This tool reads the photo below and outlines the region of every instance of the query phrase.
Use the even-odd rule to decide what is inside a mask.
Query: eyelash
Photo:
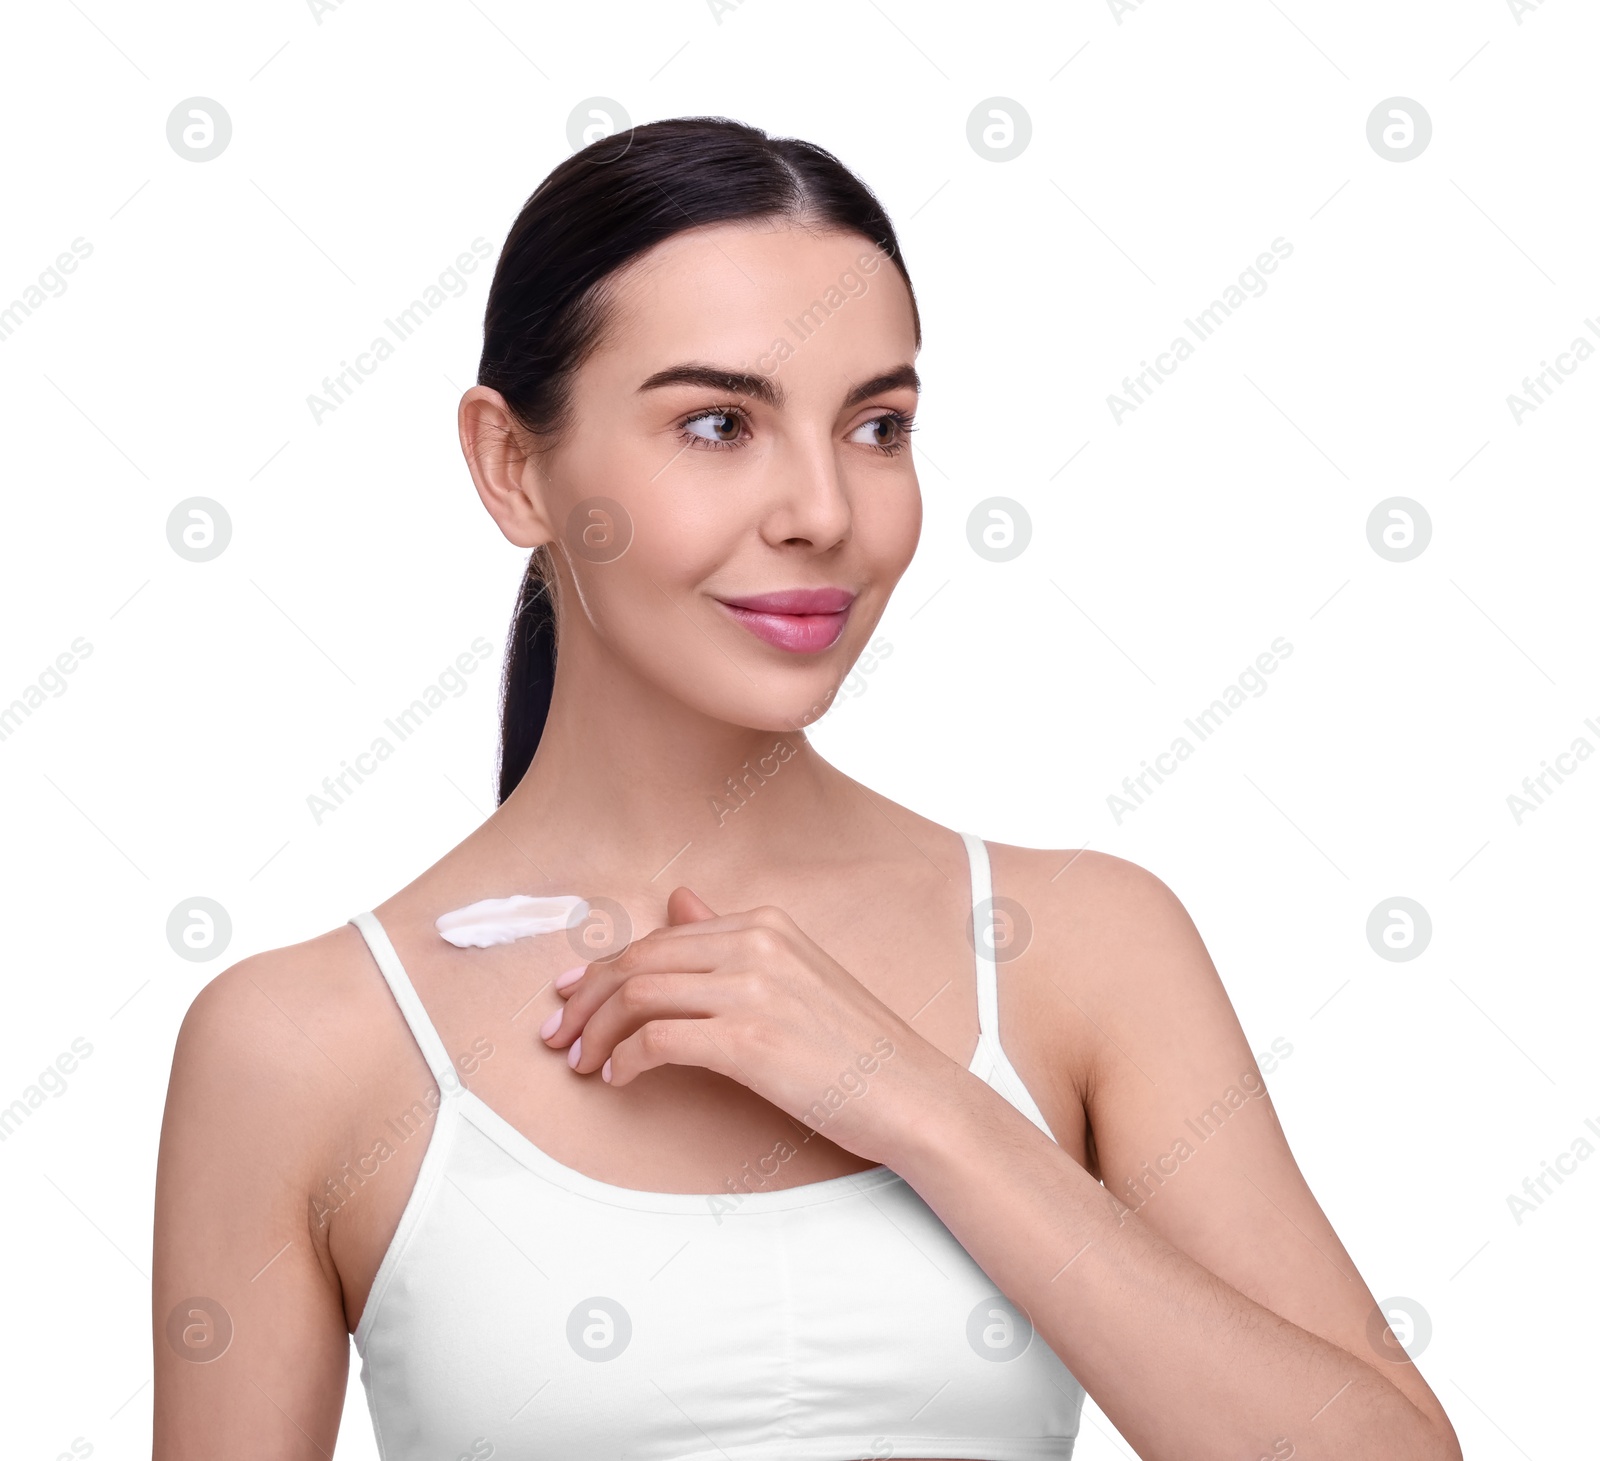
[[[742,407],[731,405],[699,410],[679,421],[677,429],[681,438],[688,446],[721,450],[742,446],[742,442],[717,442],[688,432],[686,427],[693,422],[710,418],[726,416],[737,417],[748,427],[750,420]],[[889,407],[859,424],[866,427],[881,419],[894,420],[899,435],[892,445],[872,444],[873,448],[887,456],[897,455],[907,447],[909,434],[916,429],[912,415]]]

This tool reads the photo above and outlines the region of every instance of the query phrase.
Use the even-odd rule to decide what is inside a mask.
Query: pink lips
[[[830,647],[842,633],[855,596],[847,590],[831,588],[787,590],[718,601],[752,633],[779,648],[796,653],[814,653]]]

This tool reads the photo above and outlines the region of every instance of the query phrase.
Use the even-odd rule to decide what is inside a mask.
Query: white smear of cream
[[[533,897],[526,895],[514,895],[506,898],[485,899],[446,913],[436,920],[436,929],[445,940],[458,947],[485,947],[565,929],[587,916],[589,909],[586,900],[576,896]]]

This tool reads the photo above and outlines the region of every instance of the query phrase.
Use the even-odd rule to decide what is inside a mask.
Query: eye
[[[747,434],[747,422],[742,412],[732,408],[715,408],[689,417],[680,424],[680,433],[690,445],[697,444],[714,449],[739,445],[742,436]]]
[[[915,429],[911,417],[906,413],[891,409],[864,423],[849,434],[849,440],[874,447],[888,455],[892,455],[902,451],[908,443],[909,433]]]

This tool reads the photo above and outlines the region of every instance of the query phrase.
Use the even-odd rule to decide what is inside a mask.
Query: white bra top
[[[601,1182],[554,1160],[464,1086],[380,923],[369,910],[354,917],[439,1086],[441,1099],[419,1173],[353,1335],[380,1455],[386,1461],[576,1461],[836,1461],[887,1456],[995,1461],[1064,1461],[1072,1455],[1085,1393],[1074,1376],[908,1183],[885,1165],[797,1186],[723,1194],[654,1193]],[[988,852],[981,838],[962,833],[970,864],[980,1035],[970,1068],[1049,1135],[1049,1126],[1000,1046]]]

